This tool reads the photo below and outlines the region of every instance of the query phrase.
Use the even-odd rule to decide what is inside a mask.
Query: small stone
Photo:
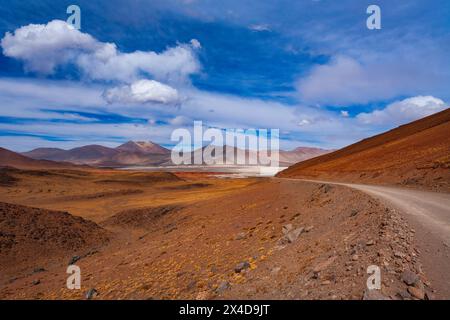
[[[291,224],[286,224],[288,225],[284,225],[282,228],[282,232],[285,236],[286,235],[293,229],[293,225]]]
[[[370,240],[366,242],[366,246],[372,246],[376,243],[372,240]]]
[[[281,269],[281,267],[276,267],[271,270],[271,274],[275,275],[279,273]]]
[[[34,285],[39,285],[41,283],[39,279],[37,280],[35,280],[31,283]]]
[[[305,232],[308,233],[314,229],[314,227],[312,226],[308,226],[310,227],[305,228]]]
[[[359,211],[355,209],[351,211],[350,216],[351,217],[352,217],[356,216],[359,212]]]
[[[68,266],[69,265],[73,265],[82,258],[79,256],[73,256],[69,262]]]
[[[46,270],[45,268],[39,267],[40,268],[35,268],[33,271],[34,274],[37,273],[45,272]]]
[[[359,260],[359,256],[356,254],[352,256],[352,261],[358,261]]]
[[[238,240],[242,240],[246,238],[246,234],[243,232],[242,232],[238,234],[235,239]]]
[[[335,256],[334,256],[330,258],[329,259],[318,264],[313,268],[313,278],[316,279],[317,279],[320,272],[326,270],[329,266],[333,264],[337,257]]]
[[[411,299],[411,296],[408,291],[404,290],[400,292],[397,295],[403,300],[407,300]]]
[[[298,238],[304,230],[303,226],[288,233],[286,236],[289,243],[292,243],[298,239]]]
[[[420,289],[421,288],[411,287],[412,286],[408,287],[408,292],[414,297],[420,300],[423,300],[425,298],[425,294],[424,290]]]
[[[328,285],[331,284],[331,281],[327,280],[324,281],[320,284],[324,285]]]
[[[196,280],[192,280],[187,286],[186,290],[190,291],[196,288],[197,284],[197,281]]]
[[[419,276],[413,272],[409,270],[406,270],[402,273],[401,278],[402,276],[402,281],[408,285],[409,286],[414,286],[419,280]]]
[[[244,270],[249,268],[250,266],[250,264],[246,261],[240,263],[235,267],[234,271],[237,273],[239,273]]]
[[[222,293],[226,290],[230,288],[230,283],[227,281],[222,281],[219,285],[215,291],[217,294],[221,294]]]
[[[404,258],[405,256],[406,255],[401,252],[397,251],[395,252],[394,253],[394,257],[399,258]]]
[[[98,291],[94,288],[89,289],[86,293],[86,299],[89,300],[93,299],[94,298],[99,295]]]
[[[331,186],[327,184],[324,184],[320,186],[320,189],[322,189],[324,193],[328,193],[332,188]]]

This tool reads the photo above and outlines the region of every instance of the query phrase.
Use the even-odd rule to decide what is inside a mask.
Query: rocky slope
[[[278,174],[279,177],[298,177],[353,182],[394,184],[424,188],[441,191],[450,191],[450,108],[441,112],[373,137],[364,140],[334,152],[309,160],[299,163]]]

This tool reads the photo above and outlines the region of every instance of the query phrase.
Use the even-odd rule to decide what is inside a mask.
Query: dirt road
[[[446,193],[439,193],[407,189],[397,187],[379,186],[322,181],[302,180],[307,181],[332,184],[345,186],[362,191],[379,199],[394,207],[400,211],[416,231],[416,237],[417,245],[421,252],[424,271],[428,276],[437,292],[437,298],[444,299],[450,299],[450,194]]]

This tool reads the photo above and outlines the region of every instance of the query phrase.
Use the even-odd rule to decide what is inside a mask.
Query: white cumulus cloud
[[[32,24],[19,28],[12,33],[7,32],[1,42],[4,55],[10,57],[18,59],[23,61],[27,70],[47,74],[53,73],[56,66],[66,63],[82,53],[90,53],[101,49],[102,45],[89,35],[81,32],[77,30],[72,26],[62,21],[54,20],[45,25],[39,24]]]
[[[88,77],[94,80],[119,81],[129,83],[137,80],[146,74],[159,81],[168,82],[176,82],[185,81],[190,74],[199,72],[200,66],[194,51],[201,44],[195,40],[189,44],[181,44],[176,47],[170,48],[161,53],[149,51],[138,51],[127,53],[120,52],[114,43],[104,43],[60,20],[54,20],[46,24],[32,24],[19,28],[12,33],[8,32],[1,41],[1,45],[4,55],[22,61],[26,70],[46,74],[52,74],[58,66],[70,63],[75,65]]]
[[[430,115],[443,110],[449,107],[440,99],[430,96],[419,96],[392,103],[380,110],[375,110],[369,113],[361,113],[356,117],[359,121],[365,124],[376,125],[382,125],[391,126],[404,124]]]
[[[109,89],[104,92],[104,98],[110,103],[120,102],[123,103],[135,103],[139,104],[148,103],[174,104],[179,101],[179,95],[177,90],[169,86],[156,81],[143,79],[135,82],[130,85],[125,85]]]

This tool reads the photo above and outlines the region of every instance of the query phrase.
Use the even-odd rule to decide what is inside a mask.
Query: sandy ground
[[[15,206],[13,211],[26,216],[32,212],[39,217],[39,224],[27,221],[27,230],[20,229],[21,224],[6,210],[0,224],[6,238],[0,252],[0,298],[5,299],[84,299],[88,289],[97,289],[95,299],[361,299],[366,292],[367,268],[372,264],[380,267],[382,278],[382,290],[375,298],[408,299],[433,297],[433,292],[422,269],[419,253],[415,245],[415,232],[396,211],[358,190],[327,184],[265,178],[219,179],[206,173],[169,173],[123,172],[101,170],[81,171],[25,171],[2,171],[2,185],[0,189],[0,202],[10,203],[3,208],[11,208],[14,204],[40,208],[44,210]],[[34,241],[28,229],[39,232],[60,219],[75,228],[74,237],[88,235],[80,245],[67,247],[64,243],[56,247]],[[82,272],[82,290],[66,289],[66,268],[75,255]],[[108,236],[108,241],[99,243],[90,234],[98,228],[97,234]],[[415,280],[407,285],[403,279],[405,271],[413,274]],[[58,230],[45,236],[50,239],[62,241]],[[75,224],[69,216],[80,217],[86,220]],[[94,229],[88,221],[96,222]]]

